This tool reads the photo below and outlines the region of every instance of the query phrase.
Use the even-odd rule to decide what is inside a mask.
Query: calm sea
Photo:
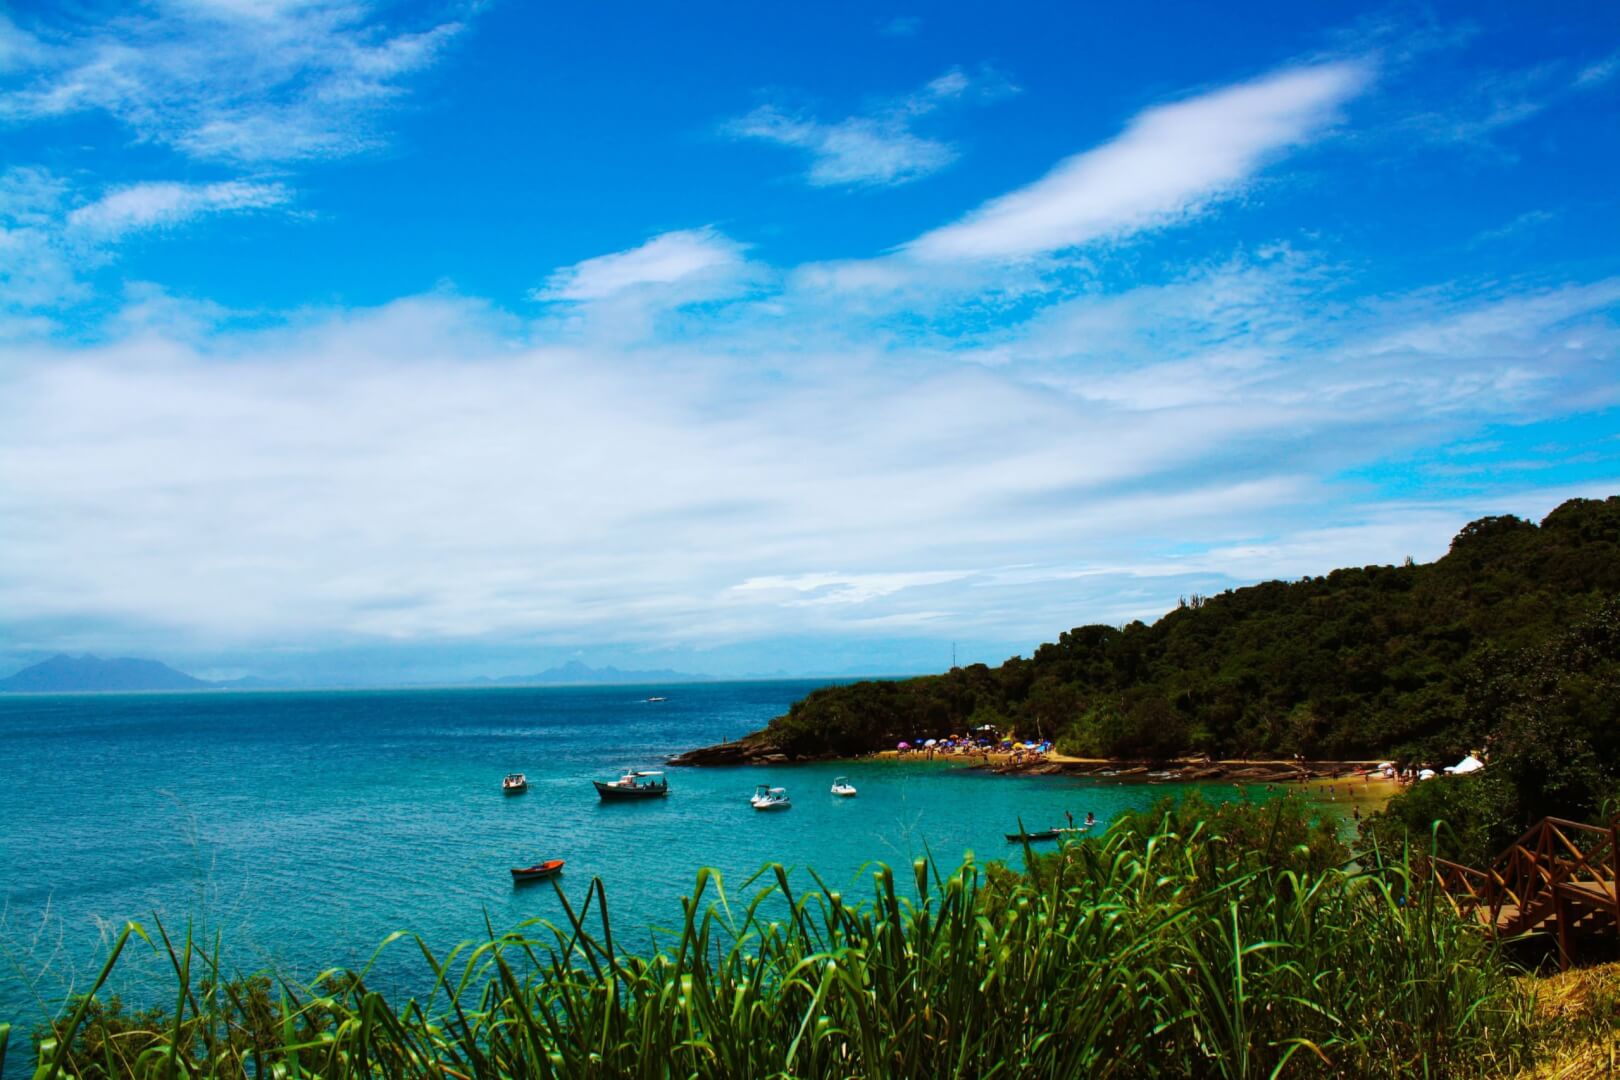
[[[887,763],[671,771],[671,796],[648,804],[601,804],[589,782],[753,730],[820,683],[785,681],[673,686],[365,692],[0,696],[0,742],[6,764],[0,794],[0,1018],[16,1022],[13,1059],[26,1054],[26,1028],[93,975],[108,938],[128,919],[222,937],[226,954],[240,970],[274,967],[298,979],[334,965],[361,966],[390,932],[409,929],[439,949],[534,917],[563,920],[553,889],[545,882],[514,887],[507,869],[551,857],[567,860],[563,883],[570,898],[582,898],[593,875],[606,884],[616,939],[633,944],[679,922],[679,902],[701,866],[717,867],[732,890],[769,862],[816,870],[829,885],[866,899],[874,860],[902,868],[926,853],[951,869],[965,856],[1018,859],[1003,833],[1060,823],[1065,809],[1106,819],[1127,805],[1143,805],[1171,789],[1064,779],[993,777],[958,768]],[[143,945],[121,967],[120,990],[144,998],[158,965]],[[377,978],[408,981],[422,966],[414,947],[399,943],[384,953]],[[785,812],[756,813],[745,800],[762,780],[788,787],[794,806]],[[529,775],[529,794],[504,797],[499,780],[513,769]],[[827,789],[842,772],[861,790],[856,799],[836,799]]]

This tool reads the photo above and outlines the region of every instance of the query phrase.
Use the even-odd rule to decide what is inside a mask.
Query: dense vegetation
[[[1437,838],[1441,854],[1481,867],[1535,822],[1548,815],[1587,821],[1606,820],[1620,812],[1620,600],[1608,599],[1577,623],[1540,645],[1482,660],[1466,689],[1465,718],[1478,744],[1488,747],[1490,765],[1480,772],[1463,777],[1441,777],[1414,786],[1369,825],[1389,837],[1408,830],[1427,831],[1436,819],[1446,823]]]
[[[328,980],[312,992],[262,977],[226,981],[215,956],[158,939],[174,963],[173,1012],[126,1013],[114,1002],[84,997],[34,1037],[42,1076],[528,1077],[977,1076],[1105,1077],[1426,1076],[1510,1075],[1535,1054],[1532,996],[1488,943],[1403,859],[1366,858],[1358,870],[1344,869],[1345,849],[1294,799],[1254,805],[1165,804],[1015,873],[997,864],[941,876],[921,861],[906,888],[880,868],[873,899],[855,905],[829,889],[797,896],[779,866],[746,906],[728,907],[717,879],[704,873],[684,907],[684,932],[658,955],[643,958],[616,951],[601,889],[559,929],[536,925],[438,960],[422,947],[434,992],[403,1005],[368,987],[364,972]],[[140,947],[145,935],[125,934],[119,948]]]
[[[1455,538],[1447,555],[1431,564],[1344,569],[1294,582],[1271,582],[1187,601],[1152,625],[1084,626],[994,669],[981,664],[900,682],[868,682],[816,691],[773,722],[762,737],[789,755],[852,754],[989,723],[1027,737],[1055,737],[1060,749],[1085,756],[1164,757],[1186,753],[1347,758],[1393,755],[1408,760],[1450,760],[1481,746],[1516,709],[1499,677],[1503,668],[1530,663],[1569,627],[1580,624],[1620,592],[1620,498],[1567,501],[1538,525],[1513,517],[1490,517],[1469,524]],[[1588,727],[1599,713],[1613,727],[1616,697],[1569,703]],[[1613,636],[1597,665],[1613,673]]]

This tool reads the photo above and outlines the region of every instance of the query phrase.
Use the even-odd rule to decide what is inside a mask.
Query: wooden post
[[[1571,953],[1568,935],[1568,920],[1566,916],[1565,900],[1555,885],[1553,889],[1554,919],[1558,943],[1561,970],[1568,970],[1571,960]]]

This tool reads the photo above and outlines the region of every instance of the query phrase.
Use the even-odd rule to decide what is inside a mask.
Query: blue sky
[[[1561,4],[1554,19],[1517,4],[927,7],[700,5],[377,4],[176,0],[142,5],[21,5],[0,12],[0,668],[65,650],[157,656],[205,675],[356,681],[432,680],[529,672],[567,659],[722,674],[932,670],[950,657],[996,662],[1078,624],[1155,617],[1182,595],[1355,564],[1438,557],[1460,524],[1489,512],[1539,516],[1567,497],[1620,492],[1620,8]]]

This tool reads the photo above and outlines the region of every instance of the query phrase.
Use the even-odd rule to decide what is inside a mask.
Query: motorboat
[[[841,776],[834,779],[831,789],[831,793],[837,796],[852,797],[857,795],[857,790],[855,786],[848,781],[846,777]]]
[[[660,703],[667,702],[668,698],[665,696],[650,696],[644,700],[648,703]]]
[[[646,770],[627,770],[620,778],[611,782],[592,781],[602,801],[628,801],[664,797],[668,792],[668,782],[663,772]]]
[[[502,780],[502,788],[504,793],[510,795],[524,793],[529,786],[525,775],[521,773],[510,773]]]
[[[757,788],[750,801],[756,810],[763,810],[782,809],[790,806],[790,800],[785,788],[777,787],[770,787],[761,783]]]
[[[544,861],[524,868],[512,868],[510,872],[514,882],[534,880],[551,877],[560,872],[564,865],[564,860],[558,859]]]

